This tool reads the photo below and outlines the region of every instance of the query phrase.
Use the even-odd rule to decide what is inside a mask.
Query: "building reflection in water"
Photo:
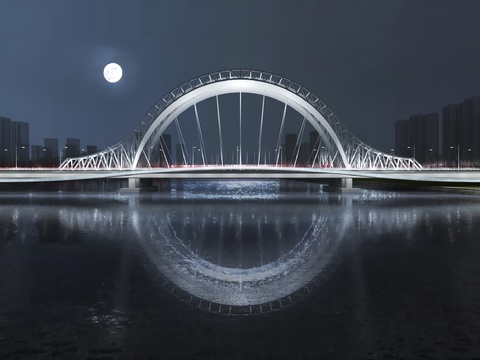
[[[68,244],[83,241],[85,232],[80,226],[75,226],[67,227],[64,219],[61,218],[59,210],[54,212],[48,213],[43,212],[38,215],[35,221],[35,226],[38,231],[38,241],[42,244],[50,244],[55,243]]]
[[[7,245],[15,239],[15,234],[17,231],[17,225],[18,221],[16,221],[17,216],[10,211],[0,210],[0,254],[2,254]]]

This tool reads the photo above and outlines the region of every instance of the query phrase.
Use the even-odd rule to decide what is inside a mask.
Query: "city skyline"
[[[460,159],[465,164],[473,165],[480,161],[480,147],[473,141],[480,136],[480,96],[472,96],[457,104],[450,104],[442,106],[441,112],[411,115],[406,119],[396,120],[394,134],[395,142],[389,153],[399,156],[414,158],[424,165],[437,166],[441,165],[450,166],[460,166]],[[92,154],[102,150],[95,145],[81,145],[81,139],[66,137],[64,145],[55,138],[44,138],[43,145],[31,144],[29,134],[29,122],[15,121],[5,116],[0,116],[0,147],[3,151],[0,161],[2,165],[19,161],[23,164],[56,166],[63,159],[70,157],[76,157]],[[324,165],[328,162],[326,158],[321,159],[322,153],[316,151],[315,147],[320,146],[318,133],[310,131],[307,143],[298,138],[298,133],[285,133],[283,141],[280,147],[280,161],[288,165],[311,163],[312,156],[319,157],[314,160]],[[172,164],[185,165],[191,164],[193,160],[188,161],[182,154],[182,144],[178,142],[172,145],[172,134],[164,133],[158,142],[159,153],[152,153],[152,165],[159,166],[167,166]],[[10,135],[6,136],[6,130]]]
[[[100,149],[95,145],[87,145],[81,146],[81,139],[68,137],[63,144],[57,138],[43,138],[43,145],[37,144],[32,144],[30,140],[30,123],[22,121],[16,121],[5,116],[0,115],[0,166],[59,166],[61,160],[67,157],[74,157],[96,153]]]
[[[413,157],[421,163],[426,165],[441,166],[477,166],[480,162],[480,147],[476,139],[480,139],[480,96],[472,96],[456,104],[449,104],[442,107],[441,112],[411,115],[408,119],[396,120],[395,125],[395,147],[392,149],[396,155],[409,157]]]

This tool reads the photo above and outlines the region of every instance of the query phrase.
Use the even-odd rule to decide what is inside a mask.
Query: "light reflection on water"
[[[177,188],[173,195],[157,194],[128,197],[108,195],[31,194],[27,196],[3,197],[0,212],[0,256],[5,259],[20,242],[36,241],[42,244],[74,244],[114,237],[137,240],[160,276],[159,283],[179,298],[202,309],[223,313],[255,314],[280,308],[293,303],[325,281],[341,261],[342,243],[384,238],[385,234],[400,235],[403,242],[413,245],[427,238],[439,238],[454,242],[459,231],[468,234],[474,233],[474,224],[479,212],[476,197],[416,194],[402,194],[391,192],[365,191],[355,196],[323,193],[317,189],[306,192],[283,192],[279,182],[271,181],[212,181],[200,183],[185,183],[183,190]]]
[[[280,195],[280,181],[248,180],[233,180],[227,181],[217,180],[199,181],[185,181],[183,191],[179,192],[176,196],[186,199],[236,200],[247,200],[252,199],[259,200],[261,199],[266,200],[277,199]]]
[[[151,216],[148,226],[144,227],[147,231],[139,232],[141,241],[152,261],[163,275],[177,286],[190,294],[206,301],[205,307],[212,308],[210,303],[234,306],[247,306],[268,303],[288,296],[309,282],[322,271],[338,245],[342,235],[329,238],[326,214],[318,213],[310,224],[303,222],[292,223],[284,221],[291,214],[273,214],[267,221],[263,220],[258,228],[269,228],[270,232],[268,237],[256,236],[249,238],[248,235],[253,235],[248,229],[258,224],[255,217],[256,211],[251,211],[255,204],[245,204],[241,208],[229,203],[229,213],[226,220],[236,226],[228,227],[221,221],[217,222],[215,229],[220,236],[214,236],[213,241],[205,230],[209,225],[203,225],[214,217],[211,212],[202,206],[189,210],[190,216],[186,221],[173,223],[169,217]],[[189,223],[200,224],[185,231],[184,225]],[[183,212],[175,206],[171,211],[177,216]],[[295,235],[299,237],[287,238],[287,235]],[[237,220],[243,218],[242,222]]]

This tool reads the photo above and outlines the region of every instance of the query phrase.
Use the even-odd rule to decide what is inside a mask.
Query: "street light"
[[[192,167],[194,164],[194,157],[195,155],[194,151],[196,148],[196,146],[193,146],[192,149]]]
[[[64,146],[64,148],[65,150],[60,150],[59,154],[59,158],[60,162],[59,161],[59,166],[61,166],[62,162],[62,158],[66,159],[67,153],[66,155],[66,149],[68,149],[68,146]]]
[[[280,166],[282,166],[282,148],[280,145],[277,150],[276,148],[275,151],[276,165],[277,167],[280,160]]]
[[[407,146],[408,149],[413,148],[413,158],[416,159],[416,154],[415,145],[411,146]]]
[[[18,150],[19,148],[24,149],[25,149],[25,146],[16,146],[15,151],[15,168],[19,167],[18,166]]]
[[[150,146],[151,152],[150,150],[150,154],[153,152],[154,146]],[[153,154],[153,159],[150,159],[150,165],[152,162],[152,160],[155,160],[155,154]],[[159,164],[160,162],[160,157],[159,159]],[[155,166],[155,163],[154,164]]]
[[[459,169],[460,157],[460,146],[458,145],[456,146],[450,146],[450,149],[457,149],[457,169]]]

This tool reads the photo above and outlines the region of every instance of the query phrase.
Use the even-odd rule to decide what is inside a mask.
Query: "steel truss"
[[[407,169],[421,169],[422,167],[415,159],[399,157],[384,153],[373,148],[358,139],[346,129],[336,116],[318,97],[302,86],[281,76],[257,70],[224,70],[195,78],[175,88],[159,100],[144,116],[134,130],[133,134],[116,144],[95,154],[74,158],[68,158],[63,161],[60,168],[74,170],[115,170],[145,168],[151,167],[150,157],[162,134],[168,124],[177,118],[181,112],[176,113],[173,104],[194,91],[208,85],[217,84],[239,80],[273,85],[288,92],[287,102],[290,98],[306,105],[301,109],[305,110],[304,116],[314,127],[319,133],[319,138],[329,151],[328,166],[351,169],[390,169],[394,170]],[[312,163],[312,167],[320,165],[316,161],[319,157],[320,146],[317,146],[317,153]],[[194,97],[192,106],[196,106]],[[272,95],[265,92],[264,96]]]

